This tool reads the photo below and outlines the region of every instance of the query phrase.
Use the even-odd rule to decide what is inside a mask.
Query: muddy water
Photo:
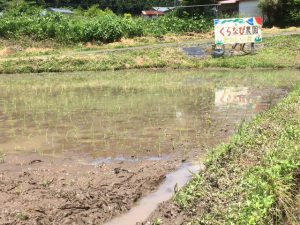
[[[131,86],[127,84],[109,84],[104,85],[100,82],[95,85],[73,85],[71,79],[69,85],[59,87],[61,78],[52,74],[50,78],[44,77],[45,83],[39,84],[41,77],[37,82],[34,77],[25,75],[20,78],[23,82],[13,79],[0,82],[0,152],[37,152],[41,154],[55,154],[79,155],[95,158],[101,161],[108,159],[112,160],[124,157],[132,160],[155,157],[161,157],[179,152],[184,157],[191,152],[196,155],[205,148],[209,148],[212,144],[233,132],[235,127],[244,119],[248,119],[259,112],[268,108],[286,94],[286,88],[276,87],[254,87],[250,85],[246,86],[244,82],[236,81],[233,86],[220,85],[220,83],[228,81],[229,77],[220,78],[216,81],[202,78],[196,82],[184,78],[180,83],[171,88],[167,85],[157,88],[150,87],[136,88],[133,80]],[[83,78],[83,83],[89,78]]]
[[[176,190],[184,186],[192,177],[193,173],[197,173],[200,169],[200,165],[195,165],[188,163],[184,163],[179,169],[172,173],[168,174],[164,182],[160,185],[156,191],[150,194],[144,198],[139,202],[137,206],[133,207],[129,212],[116,218],[105,224],[106,225],[133,225],[137,222],[142,222],[146,220],[150,215],[158,206],[158,204],[168,200],[171,198]]]

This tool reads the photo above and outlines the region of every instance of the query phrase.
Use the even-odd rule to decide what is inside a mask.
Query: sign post
[[[251,51],[254,47],[254,43],[262,43],[262,21],[261,17],[249,17],[247,18],[241,18],[219,19],[214,19],[214,23],[215,43],[216,46],[223,46],[227,44],[233,44],[231,45],[251,43]]]

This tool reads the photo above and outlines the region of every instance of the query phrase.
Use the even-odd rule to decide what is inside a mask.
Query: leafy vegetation
[[[207,6],[205,7],[193,7],[180,9],[177,9],[177,13],[180,14],[182,11],[182,14],[187,16],[196,15],[201,15],[214,16],[215,11],[213,10],[213,6]],[[203,5],[216,4],[216,2],[211,0],[182,0],[181,3],[183,5],[188,6],[199,5]]]
[[[129,13],[133,15],[140,15],[142,10],[150,9],[153,7],[171,7],[175,5],[197,5],[210,4],[213,2],[210,0],[186,0],[182,1],[176,0],[146,0],[142,1],[130,0],[115,0],[111,1],[103,0],[50,0],[0,0],[0,8],[3,9],[24,2],[28,4],[37,6],[46,7],[66,7],[76,9],[82,9],[95,8],[104,10],[109,9],[113,11],[114,13],[119,14]],[[191,10],[185,9],[186,10],[192,12],[192,14],[203,14],[203,7],[198,7]]]
[[[292,26],[290,25],[299,26],[300,24],[300,0],[260,0],[259,5],[262,10],[266,14],[268,21],[267,20],[268,25],[287,26]]]
[[[29,4],[41,6],[46,7],[66,7],[79,8],[86,9],[94,5],[98,7],[103,10],[108,8],[119,14],[130,13],[136,15],[140,14],[142,10],[151,8],[155,6],[174,6],[174,0],[146,0],[142,1],[130,0],[115,0],[111,1],[103,0],[54,0],[56,1],[50,0],[0,0],[0,7],[3,6],[3,7],[7,6],[9,2],[19,2],[24,1]]]
[[[206,163],[207,169],[197,176],[182,190],[176,195],[175,200],[180,207],[187,211],[192,212],[198,207],[202,207],[203,213],[190,222],[193,224],[247,224],[251,225],[266,224],[282,224],[288,222],[298,224],[299,220],[296,216],[297,210],[294,206],[300,202],[299,186],[300,156],[300,151],[299,147],[300,139],[300,85],[288,97],[277,106],[259,116],[250,123],[244,124],[240,127],[238,132],[231,140],[228,144],[224,144],[218,147],[211,152]]]
[[[149,35],[160,36],[169,33],[200,32],[207,32],[211,27],[211,22],[202,17],[181,19],[172,14],[155,20],[145,20],[141,18],[134,18],[130,16],[123,17],[115,15],[112,11],[108,10],[103,11],[93,7],[84,12],[79,11],[73,15],[65,15],[48,12],[36,7],[32,7],[24,3],[5,11],[4,15],[0,17],[0,37],[10,39],[20,39],[26,37],[30,37],[35,40],[43,40],[52,39],[63,43],[96,42],[113,42],[124,37],[135,37],[145,35]]]

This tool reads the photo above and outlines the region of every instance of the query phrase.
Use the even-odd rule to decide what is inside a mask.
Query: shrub
[[[81,42],[98,41],[106,43],[116,41],[123,37],[135,37],[145,35],[149,35],[160,36],[168,33],[199,32],[203,32],[208,31],[211,27],[211,21],[203,17],[191,18],[179,18],[171,14],[154,20],[145,20],[141,18],[134,18],[128,15],[118,16],[108,10],[103,11],[94,6],[90,8],[83,14],[80,10],[74,15],[65,15],[49,12],[45,14],[42,9],[25,6],[8,10],[0,19],[0,37],[9,38],[19,38],[23,36],[27,36],[37,40],[41,40],[52,39],[61,42],[74,43]]]

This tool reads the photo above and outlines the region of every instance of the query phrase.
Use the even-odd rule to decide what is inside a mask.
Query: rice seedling
[[[75,148],[84,151],[94,151],[95,155],[101,156],[105,151],[113,155],[126,154],[131,151],[137,154],[147,154],[146,149],[150,149],[151,153],[160,155],[165,154],[182,145],[186,148],[198,145],[206,139],[213,138],[220,125],[213,120],[221,121],[224,117],[216,117],[215,94],[215,88],[235,85],[248,86],[250,80],[264,87],[272,86],[275,80],[278,85],[287,86],[294,80],[300,79],[295,71],[287,71],[288,79],[283,79],[280,72],[258,72],[254,76],[252,71],[242,73],[236,72],[227,72],[231,74],[220,72],[200,72],[196,70],[189,71],[154,71],[107,72],[99,73],[87,72],[83,74],[77,73],[72,74],[10,75],[2,76],[0,83],[0,107],[5,118],[0,125],[0,136],[4,141],[0,145],[3,152],[10,152],[15,146],[24,151],[31,151],[35,148],[42,152],[54,152],[70,151]],[[191,77],[202,80],[200,84],[187,85],[185,81]],[[42,141],[34,141],[38,139]]]

